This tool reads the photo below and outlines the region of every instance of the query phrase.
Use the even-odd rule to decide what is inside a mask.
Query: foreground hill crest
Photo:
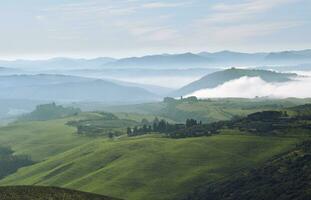
[[[8,186],[6,187],[0,187],[0,199],[3,200],[121,200],[119,199],[118,199],[101,195],[83,192],[73,190],[65,189],[54,187],[32,186]]]

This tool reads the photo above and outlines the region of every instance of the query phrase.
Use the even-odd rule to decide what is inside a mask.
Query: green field
[[[0,127],[0,146],[10,146],[14,150],[16,154],[26,154],[31,156],[34,160],[38,161],[47,159],[49,157],[95,140],[97,138],[77,135],[75,127],[66,125],[69,121],[76,121],[88,119],[96,121],[102,117],[99,113],[82,113],[77,116],[69,117],[55,120],[41,121],[17,122],[12,123],[7,126]],[[145,118],[151,120],[155,116],[139,114],[129,114],[121,113],[117,115],[120,119],[120,123],[126,120],[134,120],[138,122]],[[111,123],[106,126],[118,127],[118,124],[111,124]],[[126,127],[122,128],[125,134]],[[121,128],[114,128],[119,129]]]
[[[16,154],[25,154],[30,155],[32,159],[38,161],[47,159],[50,156],[58,154],[75,147],[89,142],[93,140],[92,138],[76,136],[75,132],[75,128],[64,125],[67,121],[65,118],[60,120],[56,120],[37,122],[27,122],[17,123],[4,127],[0,128],[0,145],[5,146],[10,146],[14,150]]]
[[[90,120],[98,125],[107,123],[109,121],[97,121],[103,119],[101,113],[82,113],[75,116],[55,120],[23,122],[17,122],[0,128],[0,146],[10,146],[17,155],[26,154],[38,163],[20,169],[16,172],[0,180],[0,185],[4,186],[11,185],[32,185],[55,186],[96,193],[129,200],[161,200],[182,199],[202,185],[217,184],[247,170],[260,166],[274,157],[295,148],[297,144],[307,137],[295,130],[291,130],[291,133],[279,136],[263,136],[239,132],[238,130],[223,130],[217,135],[201,137],[178,139],[167,138],[160,134],[150,134],[134,137],[123,136],[110,138],[103,136],[92,137],[85,135],[78,135],[75,127],[67,125],[68,121]],[[224,100],[219,102],[200,102],[193,104],[181,103],[175,106],[190,113],[198,113],[203,110],[209,109],[205,106],[214,104],[214,108],[232,110],[232,112],[245,114],[251,111],[264,110],[269,107],[274,107],[274,102],[268,101],[264,106],[244,101],[230,101],[225,104]],[[119,119],[113,122],[113,127],[117,127],[117,122],[124,122],[124,120],[132,120],[138,123],[144,118],[151,120],[156,116],[151,114],[137,114],[120,112],[116,114]],[[296,103],[286,101],[284,105],[275,107],[280,109],[285,105],[291,105]],[[234,108],[238,103],[240,108]],[[223,114],[216,118],[223,118]]]
[[[64,125],[64,120],[53,120],[44,122],[34,122],[14,125],[9,128],[1,128],[0,141],[10,141],[9,145],[19,153],[26,153],[37,159],[44,161],[29,167],[22,168],[17,172],[0,181],[1,185],[50,185],[64,187],[103,194],[126,199],[169,199],[181,197],[189,192],[202,183],[218,181],[243,169],[255,166],[280,153],[294,147],[298,140],[294,138],[264,137],[247,135],[219,135],[207,137],[184,139],[172,139],[164,138],[158,135],[151,135],[131,138],[125,137],[114,140],[103,138],[80,137],[75,135],[73,129]],[[21,134],[27,131],[27,136]]]

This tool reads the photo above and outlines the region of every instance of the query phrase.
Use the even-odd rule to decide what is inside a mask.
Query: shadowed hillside
[[[71,190],[67,189],[63,189],[54,187],[50,187],[30,186],[9,186],[5,187],[0,187],[0,199],[3,200],[117,200],[117,199],[110,197],[89,193]]]
[[[299,145],[294,149],[269,161],[260,167],[246,172],[242,174],[239,174],[229,180],[200,188],[187,198],[184,199],[189,200],[207,200],[211,199],[216,200],[234,200],[247,199],[258,200],[256,199],[265,200],[275,199],[282,200],[306,200],[311,198],[310,184],[311,178],[311,141],[309,140]]]

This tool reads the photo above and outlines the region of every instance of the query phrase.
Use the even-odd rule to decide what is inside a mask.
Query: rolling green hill
[[[32,123],[32,137],[44,129],[41,124],[61,127],[68,132],[55,132],[55,135],[50,132],[46,132],[46,138],[37,137],[37,144],[45,141],[49,138],[60,138],[54,145],[43,146],[39,145],[38,149],[33,149],[32,145],[19,146],[25,138],[16,137],[16,143],[11,143],[13,149],[22,149],[32,156],[43,159],[40,163],[24,168],[0,181],[0,185],[39,185],[56,186],[103,194],[120,198],[137,200],[142,199],[178,199],[191,192],[194,188],[207,180],[212,183],[231,175],[243,169],[255,166],[274,156],[294,147],[298,140],[294,138],[266,137],[236,134],[232,135],[221,134],[216,136],[184,139],[168,139],[157,135],[129,138],[125,137],[113,140],[102,138],[89,138],[74,136],[70,128],[65,128],[63,121],[51,121]],[[71,139],[70,145],[58,146],[62,138]],[[1,129],[0,140],[5,139],[9,136]],[[19,127],[14,131],[12,126],[9,134],[18,135]]]
[[[6,187],[0,187],[0,199],[3,200],[117,200],[117,199],[110,197],[94,194],[83,192],[66,189],[64,189],[53,187],[28,186],[8,186]]]
[[[37,163],[20,169],[16,172],[0,180],[0,186],[17,185],[27,185],[54,186],[101,194],[128,200],[166,200],[181,199],[192,193],[195,189],[203,185],[219,184],[224,180],[230,179],[234,175],[262,165],[276,156],[292,150],[303,140],[309,136],[296,133],[300,130],[290,129],[290,134],[282,135],[265,135],[249,134],[238,129],[226,130],[221,130],[219,134],[206,137],[175,139],[167,138],[160,134],[151,134],[135,137],[128,137],[124,135],[110,139],[103,136],[78,135],[76,127],[67,125],[69,121],[95,122],[95,125],[105,125],[113,117],[115,123],[131,120],[139,123],[143,118],[151,119],[155,116],[141,114],[119,113],[115,116],[104,113],[81,113],[74,116],[58,119],[43,121],[16,122],[0,129],[0,145],[8,146],[18,155],[24,154],[28,155]],[[185,110],[189,109],[186,113],[198,113],[207,109],[204,113],[209,113],[213,110],[226,109],[236,114],[245,114],[271,108],[283,110],[287,106],[295,106],[308,100],[297,100],[267,101],[235,99],[203,101],[190,101],[187,99],[173,103],[174,107]],[[295,110],[304,108],[296,107],[291,109]],[[161,102],[164,106],[167,102]]]
[[[81,137],[75,134],[76,128],[65,125],[69,120],[74,119],[80,119],[96,117],[98,116],[95,114],[88,114],[84,113],[82,114],[71,118],[67,118],[45,121],[17,122],[4,127],[0,127],[0,146],[7,146],[11,147],[15,154],[23,154],[30,155],[33,160],[38,161],[46,159],[50,156],[58,154],[68,150],[72,148],[89,142],[94,140],[93,138],[85,137]]]
[[[307,115],[311,115],[311,104],[304,104],[306,105],[301,105],[293,107],[287,109],[289,113],[293,114],[294,115],[302,116]]]

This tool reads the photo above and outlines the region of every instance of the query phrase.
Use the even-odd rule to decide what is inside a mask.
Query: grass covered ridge
[[[137,200],[142,199],[172,199],[182,197],[207,180],[212,183],[243,169],[255,166],[265,161],[271,157],[294,147],[298,140],[291,138],[267,137],[239,135],[220,135],[205,137],[174,140],[151,135],[146,136],[116,140],[100,139],[77,147],[52,157],[40,163],[22,169],[1,181],[0,185],[50,185],[64,187],[103,194],[120,198]]]
[[[0,128],[0,145],[9,145],[17,155],[26,154],[39,163],[20,169],[15,173],[0,180],[0,185],[4,186],[11,185],[30,185],[53,186],[61,187],[96,193],[131,200],[163,200],[182,199],[199,186],[206,184],[217,184],[233,175],[259,166],[276,156],[295,148],[297,144],[306,138],[308,134],[300,134],[300,130],[291,129],[289,134],[274,136],[269,134],[264,136],[242,132],[237,129],[221,130],[219,134],[207,137],[176,139],[166,138],[159,134],[151,134],[135,137],[129,137],[125,136],[109,138],[101,136],[93,137],[77,134],[77,128],[66,124],[70,121],[89,120],[102,124],[103,115],[99,113],[81,113],[75,116],[59,119],[44,121],[19,122]],[[206,106],[212,106],[212,110],[233,109],[236,105],[240,105],[234,113],[240,112],[245,114],[251,111],[264,110],[270,107],[283,108],[282,104],[278,107],[274,106],[274,102],[268,101],[266,105],[249,103],[237,100],[219,101],[219,106],[215,100],[194,103],[180,102],[174,103],[173,109],[183,110],[183,112],[195,114],[205,110]],[[153,119],[154,115],[119,113],[115,115],[121,120],[115,120],[114,123],[130,120],[139,122],[144,118]],[[290,105],[297,104],[284,100],[284,105]],[[297,111],[293,109],[290,114],[294,115]]]

